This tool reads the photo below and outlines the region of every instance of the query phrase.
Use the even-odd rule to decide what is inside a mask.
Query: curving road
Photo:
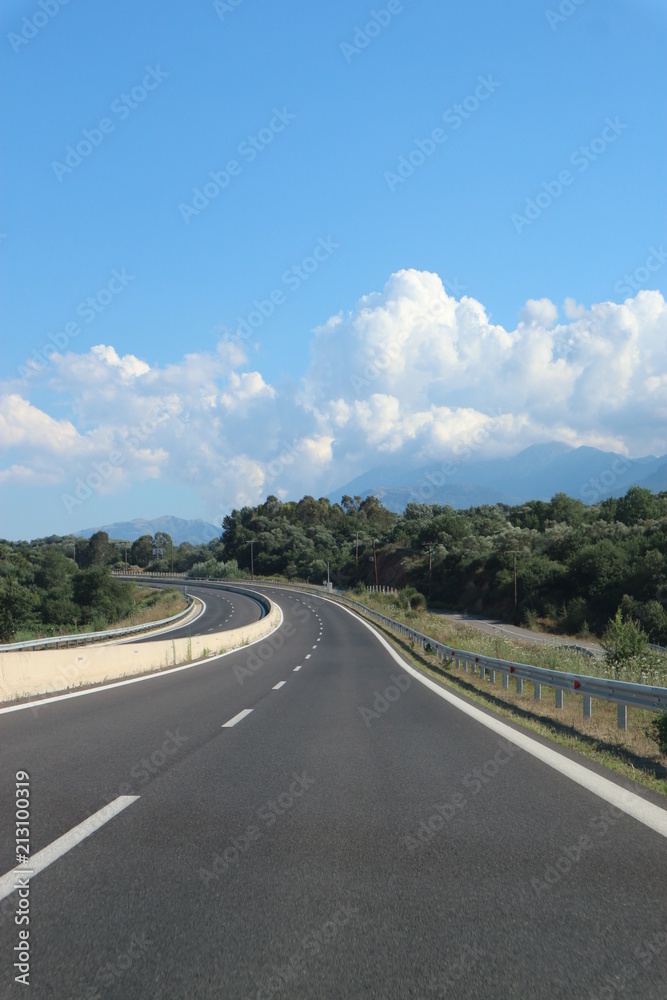
[[[210,633],[243,627],[260,619],[264,615],[264,610],[259,602],[243,594],[220,589],[217,584],[195,583],[187,583],[187,593],[200,598],[206,605],[204,613],[192,623],[160,634],[160,638],[178,639],[196,635],[206,635]],[[125,640],[134,644],[152,641],[156,635],[149,635],[141,639]],[[159,581],[148,581],[153,586],[159,587],[173,586]]]
[[[22,996],[12,965],[17,943],[15,874],[14,831],[15,773],[29,773],[31,864],[51,862],[30,881],[30,985],[37,1000],[71,998],[264,998],[571,998],[634,996],[662,998],[667,970],[667,837],[652,827],[667,823],[664,800],[603,769],[509,726],[501,736],[497,717],[478,709],[474,718],[465,699],[446,700],[400,666],[371,629],[342,607],[313,597],[258,586],[282,605],[285,623],[270,639],[207,663],[79,697],[0,712],[0,897],[0,996]],[[83,839],[77,827],[96,814],[100,826]],[[608,802],[621,788],[630,791],[623,812]]]

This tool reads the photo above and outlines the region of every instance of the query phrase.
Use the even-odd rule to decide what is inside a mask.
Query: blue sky
[[[480,456],[554,438],[637,454],[665,452],[665,433],[636,416],[636,399],[664,385],[665,201],[665,4],[652,0],[476,2],[303,2],[85,3],[5,2],[2,12],[5,160],[3,200],[3,522],[6,537],[33,537],[123,518],[170,513],[216,519],[224,508],[264,496],[326,492],[376,463],[439,459],[490,418]],[[386,344],[423,354],[409,371],[393,355],[363,387],[352,382]],[[424,340],[422,314],[443,297],[476,302],[439,319]],[[510,370],[533,387],[519,403],[492,397]],[[611,354],[637,363],[620,410]],[[25,378],[26,361],[52,334],[60,354]],[[235,338],[239,324],[274,294],[253,336]],[[553,376],[560,405],[548,414],[536,400]],[[215,195],[197,214],[186,209],[206,183]],[[157,424],[138,441],[131,428],[138,419]],[[223,190],[210,177],[236,162]],[[477,350],[491,338],[503,356]],[[65,152],[81,143],[79,163]],[[109,460],[113,473],[94,471]]]

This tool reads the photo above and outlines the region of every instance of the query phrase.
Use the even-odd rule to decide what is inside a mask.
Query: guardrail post
[[[583,718],[591,718],[592,714],[592,697],[584,695],[583,700]]]
[[[480,665],[479,670],[480,679],[485,679],[486,671],[484,665]]]
[[[625,704],[618,704],[617,709],[617,721],[618,729],[627,730],[628,726],[627,705]]]
[[[535,682],[534,685],[534,700],[541,700],[541,691],[542,687],[541,683]]]
[[[489,671],[489,675],[490,683],[495,684],[496,676],[495,678],[496,671],[492,667]]]
[[[508,689],[509,687],[509,674],[505,671],[503,671],[502,678],[502,684],[504,689]]]
[[[516,681],[516,688],[517,694],[522,694],[523,692],[523,678],[517,676]]]
[[[563,695],[564,693],[562,688],[555,688],[555,706],[558,710],[563,708]]]

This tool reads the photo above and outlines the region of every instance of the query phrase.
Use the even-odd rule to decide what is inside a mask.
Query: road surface
[[[34,998],[163,998],[425,998],[438,997],[525,998],[663,997],[667,966],[667,840],[663,835],[446,701],[402,669],[368,627],[343,608],[307,595],[265,588],[284,610],[284,625],[272,638],[208,663],[105,691],[0,714],[0,877],[15,868],[15,774],[29,774],[30,863],[51,862],[29,882],[29,981]],[[20,928],[13,922],[19,901],[12,874],[0,887],[0,996],[25,996],[12,967]],[[638,787],[565,751],[553,754],[564,766],[578,759],[593,782],[603,774],[615,789]],[[99,828],[73,845],[60,839],[109,804],[115,815],[98,814]],[[643,791],[637,806],[665,815],[661,797]]]

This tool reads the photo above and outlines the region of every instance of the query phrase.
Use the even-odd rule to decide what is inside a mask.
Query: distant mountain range
[[[379,466],[357,477],[329,495],[331,502],[340,502],[342,495],[377,496],[386,507],[400,513],[409,502],[447,504],[455,508],[501,503],[516,504],[531,500],[548,500],[561,491],[590,505],[610,496],[623,496],[631,485],[640,485],[657,492],[667,489],[667,456],[630,459],[590,447],[573,448],[558,441],[529,447],[511,457],[476,461],[442,461],[419,467]]]
[[[137,519],[125,522],[118,522],[98,527],[88,528],[75,532],[76,537],[89,538],[98,531],[105,531],[110,538],[130,541],[134,541],[143,535],[153,536],[159,531],[169,534],[176,546],[186,541],[194,545],[205,544],[220,536],[221,530],[212,524],[200,519],[190,520],[168,515],[151,520]]]

